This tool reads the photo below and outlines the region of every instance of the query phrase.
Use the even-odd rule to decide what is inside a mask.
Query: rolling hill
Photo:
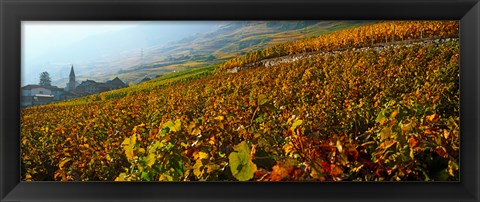
[[[100,81],[104,81],[117,76],[124,81],[136,83],[146,77],[153,78],[157,76],[190,69],[207,65],[216,64],[243,53],[290,41],[312,37],[317,35],[364,24],[370,22],[362,21],[280,21],[275,22],[255,21],[246,22],[238,21],[231,22],[218,22],[213,25],[207,23],[187,32],[183,31],[184,27],[179,27],[171,33],[184,33],[176,36],[166,35],[158,30],[152,25],[141,30],[123,31],[128,34],[121,34],[122,38],[110,36],[121,35],[114,32],[92,37],[79,42],[79,49],[70,49],[66,47],[58,51],[56,58],[61,58],[61,62],[56,63],[57,71],[51,72],[55,85],[64,86],[68,79],[64,76],[68,73],[63,67],[68,67],[73,63],[77,72],[77,77],[81,80],[91,79]]]

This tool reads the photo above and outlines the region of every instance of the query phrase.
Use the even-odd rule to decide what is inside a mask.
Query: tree
[[[51,86],[51,80],[50,76],[48,72],[42,72],[40,75],[40,80],[39,85],[50,86]]]

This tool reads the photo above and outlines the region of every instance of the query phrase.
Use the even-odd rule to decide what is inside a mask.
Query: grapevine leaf
[[[167,128],[171,130],[172,126],[173,128],[175,124],[173,121],[169,121],[165,123],[164,123],[162,127],[163,128]]]
[[[229,161],[230,167],[232,174],[237,180],[242,181],[246,181],[252,178],[253,178],[254,174],[257,169],[256,165],[251,161],[251,155],[250,153],[251,151],[245,140],[234,147],[234,152],[232,152],[229,156]]]
[[[115,178],[115,181],[126,181],[126,173],[120,173],[118,177]]]
[[[173,181],[173,177],[169,175],[165,174],[161,174],[159,178],[159,181]]]
[[[196,162],[193,167],[193,171],[195,176],[199,178],[201,178],[201,177],[203,173],[202,168],[203,168],[203,164],[201,159],[197,159]]]
[[[293,131],[294,130],[304,122],[301,120],[296,120],[292,125],[290,129],[291,130]]]
[[[150,167],[154,164],[156,160],[155,158],[155,154],[153,153],[149,153],[149,155],[147,157],[147,166]]]
[[[215,120],[219,121],[223,121],[224,120],[224,116],[218,116],[214,118]]]
[[[122,143],[122,145],[125,151],[125,155],[126,155],[128,160],[132,160],[134,157],[134,147],[136,143],[136,135],[132,135],[131,137],[127,137]]]
[[[59,168],[62,169],[64,167],[65,163],[66,163],[72,160],[71,158],[67,158],[65,159],[59,163]]]
[[[260,106],[266,104],[269,100],[266,96],[262,94],[263,95],[259,95],[258,98],[258,105]]]
[[[176,132],[180,130],[181,128],[181,120],[179,119],[178,118],[175,122],[174,126],[170,128],[171,131]]]
[[[380,133],[380,139],[383,140],[384,140],[391,137],[392,135],[392,131],[390,127],[385,127],[387,128],[382,129]]]

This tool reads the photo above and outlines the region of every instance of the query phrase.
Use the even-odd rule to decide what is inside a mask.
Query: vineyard
[[[330,34],[320,35],[319,37],[282,44],[274,46],[261,50],[250,52],[244,55],[229,60],[222,64],[220,68],[222,70],[230,69],[236,67],[240,67],[263,59],[272,58],[308,52],[316,52],[321,51],[325,52],[342,49],[358,48],[383,43],[420,39],[442,37],[458,37],[459,31],[459,27],[458,22],[454,21],[391,21],[366,25],[346,31],[335,32]]]
[[[223,63],[213,72],[214,66],[171,75],[128,88],[55,104],[25,108],[21,113],[21,154],[22,180],[33,181],[51,180],[74,181],[303,181],[446,181],[459,180],[459,57],[458,22],[444,21],[423,22],[382,22],[277,46],[250,53]],[[265,59],[310,51],[331,51],[328,53],[291,62],[230,73],[224,70]],[[449,38],[436,41],[387,45],[377,48],[367,47],[373,43],[383,43],[393,38],[399,40],[438,38]]]

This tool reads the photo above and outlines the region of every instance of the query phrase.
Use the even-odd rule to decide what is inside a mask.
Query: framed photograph
[[[0,189],[1,201],[202,201],[221,200],[250,201],[479,201],[479,91],[480,7],[478,0],[400,1],[229,1],[204,0],[169,1],[95,0],[89,1],[1,0],[0,5],[1,36],[0,123]]]

